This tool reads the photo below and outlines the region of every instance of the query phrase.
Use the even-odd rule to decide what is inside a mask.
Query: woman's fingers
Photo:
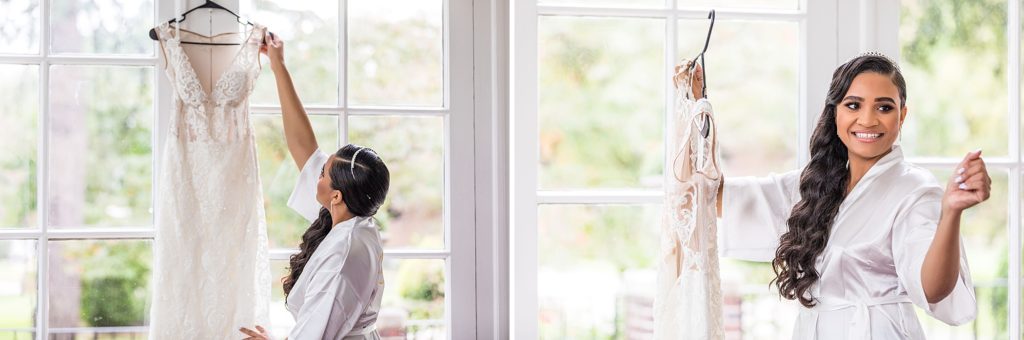
[[[984,174],[979,174],[962,181],[957,182],[957,186],[962,190],[972,190],[987,189],[991,187],[991,179]]]
[[[282,44],[284,43],[282,39],[281,40],[279,36],[271,34],[270,35],[270,41],[273,47],[279,48],[284,45]]]
[[[241,332],[254,338],[260,336],[260,334],[253,330],[243,327],[239,329]]]
[[[256,325],[256,330],[263,334],[267,333],[265,329],[259,325]]]
[[[989,182],[991,182],[991,179],[985,169],[976,169],[974,170],[968,171],[963,174],[954,177],[954,182],[958,184],[970,181],[973,179],[984,179]]]
[[[969,152],[962,160],[955,171],[956,174],[962,174],[972,165],[976,164],[976,162],[981,160],[980,155],[981,151],[980,149],[975,151]]]
[[[960,188],[966,190],[978,190],[987,189],[989,186],[988,182],[982,178],[970,180],[960,184]]]

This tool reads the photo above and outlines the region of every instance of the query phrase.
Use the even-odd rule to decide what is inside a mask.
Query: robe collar
[[[863,196],[865,192],[869,190],[874,182],[887,171],[903,161],[904,157],[901,147],[898,145],[893,145],[891,151],[880,159],[873,165],[868,170],[862,178],[858,182],[847,196],[843,199],[833,225],[839,225],[847,210]]]

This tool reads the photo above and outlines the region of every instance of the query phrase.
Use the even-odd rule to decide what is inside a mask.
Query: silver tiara
[[[880,52],[874,51],[868,51],[864,52],[853,58],[850,60],[857,58],[864,57],[868,56],[879,57],[884,59],[894,66],[897,70],[897,71],[901,72],[899,64],[894,60],[888,56]]]

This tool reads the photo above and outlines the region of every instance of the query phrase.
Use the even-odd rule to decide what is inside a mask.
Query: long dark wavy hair
[[[338,150],[333,156],[335,160],[332,165],[323,175],[328,175],[330,179],[330,186],[334,189],[340,191],[345,204],[350,212],[357,217],[367,217],[374,216],[379,208],[384,202],[389,189],[389,170],[381,158],[371,149],[349,144]],[[289,261],[289,273],[282,278],[283,289],[286,297],[300,276],[307,262],[319,245],[332,229],[332,217],[328,209],[321,207],[318,217],[303,234],[299,253],[292,255]],[[354,168],[352,164],[353,154],[362,149],[357,156]]]
[[[799,187],[801,199],[794,207],[787,221],[788,231],[782,235],[772,264],[776,277],[773,281],[781,296],[791,300],[795,299],[808,308],[817,304],[808,291],[819,278],[814,262],[826,247],[832,225],[845,196],[850,176],[848,168],[848,149],[837,134],[836,116],[837,108],[845,96],[855,77],[861,73],[872,72],[888,76],[899,91],[901,109],[906,100],[906,83],[896,64],[885,57],[877,55],[866,55],[853,59],[838,67],[834,72],[825,105],[810,141],[810,161],[801,173]]]

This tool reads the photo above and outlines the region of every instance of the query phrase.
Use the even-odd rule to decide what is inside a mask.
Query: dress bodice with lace
[[[151,316],[150,339],[232,339],[240,336],[238,328],[257,324],[268,326],[268,302],[270,294],[270,276],[263,197],[257,163],[253,130],[249,117],[249,97],[260,69],[259,58],[260,43],[266,31],[264,27],[256,25],[244,32],[206,36],[164,24],[156,29],[166,64],[165,70],[173,90],[174,111],[169,118],[167,138],[164,143],[158,192],[160,196],[154,244],[153,297]],[[237,45],[204,45],[182,44],[182,38],[189,42],[232,43]]]
[[[716,241],[716,202],[720,176],[717,131],[710,102],[706,99],[694,100],[691,93],[690,74],[686,67],[679,67],[681,74],[676,75],[675,109],[674,126],[670,148],[674,153],[671,174],[666,174],[661,233],[661,251],[658,263],[658,277],[654,303],[655,339],[722,339],[723,335],[719,264]]]

